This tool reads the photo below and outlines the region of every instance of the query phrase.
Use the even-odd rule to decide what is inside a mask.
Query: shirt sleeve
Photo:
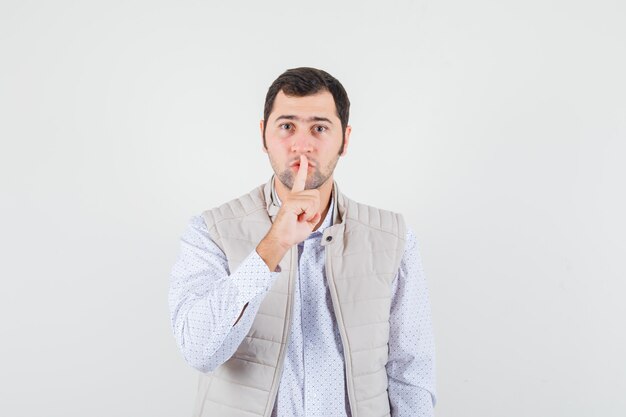
[[[431,417],[435,414],[433,409],[436,403],[435,356],[434,336],[432,326],[429,293],[426,279],[420,259],[418,242],[412,230],[407,228],[405,251],[397,274],[393,283],[390,323],[389,358],[386,366],[389,383],[389,394],[392,417]]]
[[[177,344],[186,362],[200,372],[211,372],[233,355],[252,325],[253,320],[263,299],[280,272],[280,266],[273,273],[254,249],[240,264],[236,270],[230,273],[227,259],[224,253],[211,239],[202,216],[192,216],[181,238],[179,255],[171,271],[168,297],[171,325]],[[249,303],[240,320],[233,326],[246,303]]]

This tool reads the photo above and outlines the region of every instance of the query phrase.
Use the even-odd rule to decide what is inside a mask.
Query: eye
[[[321,133],[322,133],[328,130],[329,129],[325,126],[321,125],[317,125],[315,128],[316,132]]]
[[[284,123],[280,125],[279,124],[279,128],[282,130],[286,130],[282,127],[286,126],[290,126],[292,124],[288,123]]]

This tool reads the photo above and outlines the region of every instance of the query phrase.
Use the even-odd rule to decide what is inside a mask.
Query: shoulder
[[[403,214],[386,208],[378,207],[357,201],[343,195],[343,201],[346,208],[347,219],[354,223],[384,232],[395,234],[399,239],[404,240],[406,236],[406,224]]]
[[[209,230],[219,223],[224,221],[243,218],[251,214],[262,210],[266,210],[265,202],[263,196],[263,185],[256,187],[250,191],[237,197],[216,206],[206,209],[200,213],[198,217],[202,219],[206,226],[207,230]]]
[[[215,253],[219,247],[215,243],[212,238],[202,215],[192,215],[188,220],[184,231],[181,237],[181,242],[183,245],[183,249],[194,251],[197,249],[204,251],[208,250]]]
[[[414,230],[411,226],[407,226],[405,238],[405,243],[403,259],[404,263],[410,262],[419,265],[421,264],[421,245],[420,240],[417,236]]]
[[[418,239],[412,227],[408,225],[406,226],[405,243],[405,253],[412,252],[417,252],[418,250]]]

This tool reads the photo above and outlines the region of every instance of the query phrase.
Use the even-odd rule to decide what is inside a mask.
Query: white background
[[[323,68],[342,82],[350,96],[352,135],[348,155],[339,161],[335,178],[345,194],[359,202],[404,213],[419,239],[430,289],[437,343],[438,417],[623,416],[626,412],[625,260],[626,50],[626,7],[624,1],[460,1],[332,2],[85,1],[3,1],[0,5],[0,254],[2,342],[0,346],[0,416],[189,416],[195,394],[197,372],[183,362],[170,328],[167,295],[169,272],[177,255],[180,236],[190,216],[243,194],[269,179],[272,172],[257,129],[268,86],[285,69],[302,66]]]

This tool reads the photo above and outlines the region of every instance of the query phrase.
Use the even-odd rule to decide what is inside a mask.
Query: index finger
[[[307,176],[308,168],[308,160],[304,154],[300,156],[300,164],[299,169],[296,175],[292,189],[292,192],[297,192],[305,190],[305,184]]]

